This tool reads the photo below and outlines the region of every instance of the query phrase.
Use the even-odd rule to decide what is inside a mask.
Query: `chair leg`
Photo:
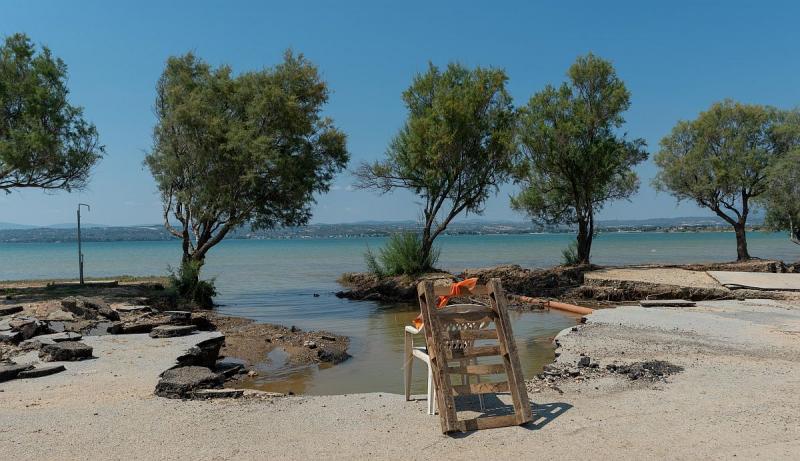
[[[435,415],[435,386],[433,380],[433,375],[431,366],[428,363],[428,415]]]
[[[411,389],[411,384],[413,363],[412,345],[407,332],[405,335],[405,343],[404,350],[405,354],[404,361],[404,377],[405,397],[406,401],[410,401]]]

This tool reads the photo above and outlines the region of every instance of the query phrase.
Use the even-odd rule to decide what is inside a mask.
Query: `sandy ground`
[[[384,394],[181,402],[152,396],[157,376],[196,336],[155,343],[143,336],[88,338],[99,359],[70,365],[68,373],[26,381],[18,380],[0,384],[0,453],[4,459],[91,458],[116,459],[321,459],[462,459],[469,457],[501,458],[624,459],[664,458],[669,459],[796,459],[800,443],[800,307],[779,301],[753,300],[748,301],[701,302],[694,308],[644,308],[633,306],[597,311],[583,327],[560,335],[560,361],[573,364],[581,352],[602,364],[665,359],[686,369],[660,383],[630,381],[620,375],[562,384],[563,395],[551,390],[531,395],[536,421],[530,426],[481,431],[452,437],[440,434],[439,418],[425,415],[425,401],[405,402],[401,396]],[[124,360],[124,366],[113,366],[109,353]]]
[[[630,281],[671,285],[699,288],[724,288],[719,283],[705,272],[701,271],[694,271],[677,268],[610,268],[589,272],[584,275],[585,279],[594,280]]]

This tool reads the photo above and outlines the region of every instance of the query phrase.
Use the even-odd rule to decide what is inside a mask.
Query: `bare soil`
[[[246,318],[222,316],[212,313],[204,313],[212,324],[226,336],[225,344],[221,352],[222,356],[238,359],[245,362],[248,367],[268,361],[268,355],[274,348],[282,348],[289,356],[288,362],[293,365],[303,365],[323,362],[337,364],[350,357],[347,351],[350,338],[325,331],[305,331],[292,327],[256,322]]]

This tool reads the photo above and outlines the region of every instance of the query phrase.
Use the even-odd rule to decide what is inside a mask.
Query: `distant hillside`
[[[409,221],[385,222],[368,221],[356,223],[328,224],[312,224],[307,226],[262,230],[255,230],[245,227],[230,233],[226,238],[233,239],[280,239],[378,237],[404,231],[418,231],[421,227],[417,222]],[[639,232],[660,231],[682,232],[687,231],[711,231],[728,229],[728,224],[718,218],[700,217],[680,217],[637,220],[611,220],[599,221],[597,227],[600,232],[635,231]],[[539,232],[561,233],[575,231],[565,226],[541,226],[528,222],[500,221],[485,221],[472,219],[451,223],[445,234],[459,235],[525,234]],[[90,242],[133,241],[165,241],[175,239],[159,224],[136,226],[108,226],[89,224],[82,228],[82,240]],[[61,225],[42,227],[18,225],[14,227],[0,227],[0,243],[70,242],[76,241],[75,225],[66,228]],[[761,220],[755,219],[750,223],[756,227],[761,224]]]

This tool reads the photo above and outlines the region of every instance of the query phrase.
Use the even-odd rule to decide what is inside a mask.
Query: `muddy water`
[[[287,354],[280,350],[274,350],[266,362],[256,367],[260,375],[243,382],[246,387],[277,392],[293,392],[299,394],[341,394],[363,392],[380,392],[403,393],[403,329],[417,313],[416,307],[403,306],[370,310],[368,306],[363,306],[370,311],[363,321],[349,327],[340,326],[333,329],[340,333],[349,334],[352,342],[350,352],[353,356],[350,360],[335,366],[317,366],[291,367],[286,365]],[[552,338],[558,331],[576,324],[580,317],[553,312],[541,312],[511,313],[513,329],[525,375],[530,376],[541,371],[542,367],[554,359]],[[414,359],[412,393],[421,394],[426,392],[427,367],[421,362]],[[416,337],[414,345],[424,345],[424,338]]]

